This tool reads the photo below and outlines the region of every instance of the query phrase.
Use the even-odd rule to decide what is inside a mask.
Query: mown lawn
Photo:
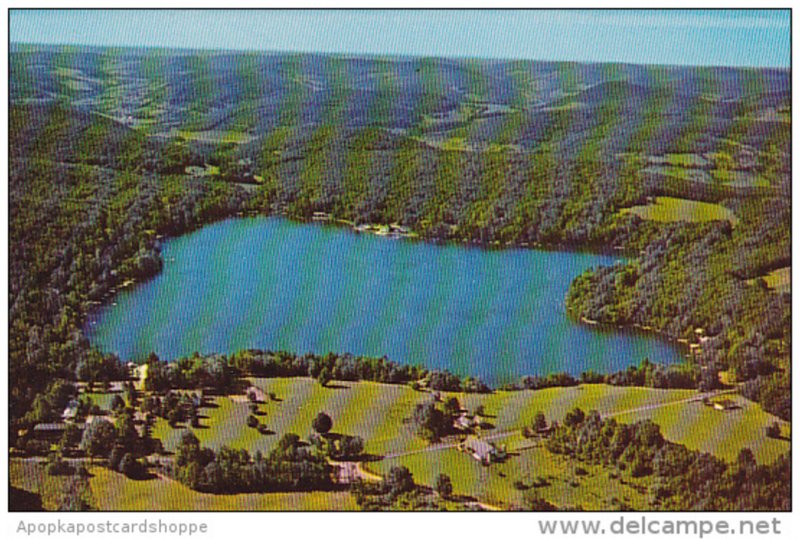
[[[203,444],[215,448],[226,446],[268,453],[283,434],[293,432],[306,439],[312,431],[311,423],[319,412],[326,412],[334,421],[333,432],[362,436],[366,443],[366,452],[376,454],[401,450],[411,446],[421,446],[422,442],[414,436],[412,427],[402,422],[410,416],[416,404],[430,398],[428,394],[415,392],[407,387],[367,382],[335,382],[324,388],[311,378],[277,378],[273,379],[252,379],[253,383],[267,393],[274,392],[278,400],[259,405],[259,418],[274,434],[263,435],[245,424],[250,413],[249,404],[246,399],[233,397],[220,397],[212,399],[212,407],[201,410],[201,428],[192,430]],[[184,432],[184,428],[171,429],[165,420],[158,419],[153,435],[161,439],[167,450],[174,450]]]
[[[719,220],[727,220],[734,225],[739,221],[731,210],[722,205],[670,197],[656,197],[655,202],[645,205],[635,206],[621,210],[620,214],[634,214],[643,219],[660,222],[675,222],[679,221],[690,222],[705,222]]]
[[[98,405],[101,409],[106,410],[111,410],[111,404],[115,395],[120,393],[105,392],[107,393],[97,392],[87,393],[82,394],[90,399],[94,404]],[[121,397],[125,398],[125,394],[120,394]]]
[[[277,511],[298,510],[302,511],[325,510],[357,510],[358,508],[349,492],[344,491],[330,492],[313,492],[221,495],[196,492],[175,481],[161,477],[139,481],[131,480],[119,473],[96,467],[91,470],[93,477],[89,480],[93,496],[100,510],[110,510],[209,511]]]
[[[552,388],[536,391],[498,391],[489,395],[455,394],[465,408],[472,411],[482,404],[491,427],[486,434],[520,430],[531,423],[536,413],[542,410],[549,421],[560,420],[574,407],[613,416],[619,421],[636,421],[649,418],[661,426],[666,438],[691,448],[710,452],[723,459],[734,460],[742,448],[750,446],[759,462],[770,462],[790,447],[787,441],[770,439],[765,436],[766,426],[776,421],[788,427],[753,403],[741,398],[734,399],[742,408],[722,412],[691,401],[697,397],[697,391],[615,387],[598,383],[566,388]],[[431,399],[430,394],[413,390],[409,387],[368,382],[336,382],[325,388],[310,378],[252,379],[265,393],[274,392],[279,400],[259,405],[259,418],[274,434],[263,435],[246,425],[250,405],[243,397],[216,397],[211,407],[201,410],[201,428],[193,430],[202,443],[216,449],[224,445],[267,453],[284,433],[293,432],[306,439],[310,433],[312,420],[321,410],[331,416],[334,423],[333,432],[360,436],[366,441],[366,452],[375,455],[403,453],[425,448],[427,444],[414,434],[415,429],[410,420],[416,405]],[[158,420],[153,435],[163,441],[166,449],[174,450],[186,428],[171,429],[164,420]]]

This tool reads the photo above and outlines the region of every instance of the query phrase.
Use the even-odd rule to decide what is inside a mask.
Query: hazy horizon
[[[486,60],[513,60],[677,66],[706,66],[790,69],[790,23],[788,10],[463,10],[297,10],[16,10],[10,12],[10,43],[16,45],[260,52],[269,54],[294,53],[354,56],[470,58]]]

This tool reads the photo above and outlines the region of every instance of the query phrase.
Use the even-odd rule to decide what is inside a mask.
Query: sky
[[[10,15],[11,43],[30,43],[276,51],[491,58],[651,64],[790,67],[790,12],[786,10],[531,10],[527,11],[317,10],[300,11],[174,10],[11,10]]]

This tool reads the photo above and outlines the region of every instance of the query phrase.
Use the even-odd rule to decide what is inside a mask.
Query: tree
[[[126,404],[123,398],[119,394],[115,394],[112,400],[111,404],[111,408],[115,413],[118,412],[126,407]]]
[[[68,423],[65,429],[59,444],[62,450],[74,447],[80,444],[81,438],[83,433],[79,427],[73,423]]]
[[[318,373],[317,380],[322,387],[326,387],[328,383],[330,383],[333,379],[331,371],[326,366]]]
[[[766,435],[771,438],[775,438],[776,439],[781,437],[781,432],[780,423],[775,422],[767,427],[766,431]]]
[[[118,442],[129,450],[135,449],[138,445],[139,441],[139,437],[133,416],[133,410],[129,408],[123,410],[116,422],[117,439],[120,441]]]
[[[90,457],[104,457],[108,455],[116,442],[117,434],[115,427],[112,423],[104,419],[95,418],[85,429],[81,442],[81,449],[87,453]]]
[[[485,408],[483,404],[481,404],[476,407],[475,411],[475,415],[482,417],[485,417]]]
[[[542,411],[538,411],[534,418],[533,424],[533,428],[535,432],[541,432],[547,428],[547,423],[545,415]]]
[[[126,454],[125,450],[122,446],[116,445],[112,450],[108,458],[108,464],[110,469],[115,470],[119,470],[122,459]]]
[[[362,438],[358,436],[350,436],[344,435],[336,439],[324,439],[316,435],[312,435],[312,443],[320,449],[325,451],[331,458],[338,459],[355,459],[362,455],[364,448],[364,442]]]
[[[132,454],[126,453],[121,460],[119,466],[119,471],[130,478],[141,478],[144,474],[144,468],[141,462],[135,458]]]
[[[452,417],[458,416],[461,411],[461,405],[457,398],[453,397],[448,397],[444,403],[444,413]]]
[[[585,413],[579,408],[575,408],[567,413],[564,420],[565,425],[571,427],[575,427],[579,425],[584,421],[585,417]]]
[[[138,394],[132,382],[128,382],[126,385],[126,396],[128,404],[131,408],[137,407],[138,403]]]
[[[200,428],[200,423],[199,416],[197,412],[196,408],[192,407],[189,410],[189,422],[192,428]]]
[[[200,455],[200,444],[199,440],[191,430],[189,430],[183,434],[176,450],[176,463],[178,467],[182,467],[192,462],[198,462]]]
[[[557,507],[543,498],[537,493],[531,489],[523,492],[523,500],[526,510],[539,512],[550,511],[556,511]]]
[[[83,512],[92,510],[92,504],[93,498],[90,486],[87,478],[80,475],[73,475],[66,483],[62,490],[63,493],[59,502],[57,511],[62,512],[70,511]]]
[[[447,499],[451,496],[453,491],[453,487],[452,482],[449,476],[445,474],[440,474],[436,481],[435,489],[438,494],[443,498]]]
[[[418,434],[427,441],[435,441],[448,432],[451,426],[447,416],[433,403],[429,402],[430,403],[418,404],[415,409],[413,419],[418,428]]]
[[[323,412],[320,412],[312,422],[312,427],[317,433],[321,434],[325,434],[329,432],[333,425],[333,422],[330,416]]]
[[[737,463],[740,469],[753,469],[757,466],[757,462],[751,449],[749,448],[742,448],[738,454]]]
[[[408,468],[404,466],[393,466],[390,470],[384,477],[385,483],[390,493],[393,497],[403,493],[413,490],[415,487],[413,476]]]
[[[298,445],[300,441],[300,439],[298,435],[294,433],[285,433],[278,441],[277,446],[280,450],[285,451]]]
[[[178,406],[171,409],[168,413],[168,424],[173,428],[175,428],[179,422],[183,419],[183,414]]]

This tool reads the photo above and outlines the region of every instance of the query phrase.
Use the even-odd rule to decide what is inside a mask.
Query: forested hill
[[[15,44],[10,57],[10,341],[12,417],[33,419],[57,393],[52,381],[75,379],[77,365],[98,359],[79,330],[89,307],[128,279],[144,279],[160,271],[159,241],[214,220],[242,212],[280,213],[308,220],[316,211],[356,223],[402,224],[431,240],[622,251],[632,255],[630,263],[585,274],[574,283],[566,302],[573,315],[618,325],[639,324],[700,345],[698,359],[708,373],[730,368],[746,394],[785,418],[788,413],[790,318],[788,287],[774,275],[785,275],[790,265],[790,72],[774,70],[306,55],[29,46]]]

